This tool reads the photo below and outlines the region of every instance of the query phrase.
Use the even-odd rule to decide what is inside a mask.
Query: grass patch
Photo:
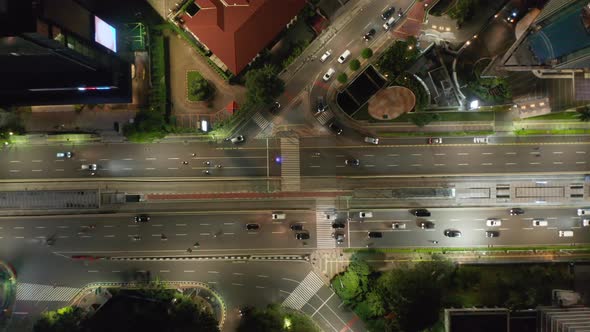
[[[590,129],[551,129],[547,130],[543,129],[521,129],[513,131],[518,136],[541,135],[577,135],[590,134]]]
[[[553,113],[532,117],[523,119],[523,121],[531,120],[535,121],[536,120],[579,120],[578,116],[579,112],[556,112],[558,113]]]
[[[210,82],[204,79],[200,73],[196,71],[187,71],[187,100],[194,102],[202,101],[210,99],[213,93],[213,89]]]
[[[407,136],[428,137],[434,136],[441,137],[466,136],[481,136],[492,135],[496,132],[489,130],[491,131],[468,131],[446,132],[425,132],[421,131],[413,132],[379,132],[379,137],[409,137]]]

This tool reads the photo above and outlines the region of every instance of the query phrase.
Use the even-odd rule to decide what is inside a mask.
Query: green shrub
[[[357,59],[352,59],[349,64],[349,68],[354,71],[358,70],[360,67],[360,61]]]
[[[337,77],[338,82],[342,83],[343,84],[347,82],[348,81],[348,77],[346,73],[340,73]]]
[[[373,52],[372,49],[368,48],[366,48],[361,51],[361,55],[364,59],[368,59],[373,56]]]

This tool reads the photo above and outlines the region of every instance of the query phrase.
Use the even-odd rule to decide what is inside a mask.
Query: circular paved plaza
[[[416,98],[413,92],[408,88],[401,86],[392,86],[378,92],[369,100],[368,111],[372,117],[378,120],[389,120],[394,119],[405,113],[411,111],[414,107],[416,103]]]

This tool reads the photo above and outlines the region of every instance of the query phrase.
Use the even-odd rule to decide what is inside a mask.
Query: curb
[[[309,255],[241,255],[237,256],[194,256],[176,257],[172,256],[152,257],[128,257],[122,256],[105,258],[106,260],[115,261],[229,261],[294,261],[309,262]]]

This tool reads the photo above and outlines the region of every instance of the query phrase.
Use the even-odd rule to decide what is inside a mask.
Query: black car
[[[270,109],[270,112],[274,114],[278,113],[279,109],[280,111],[281,105],[278,101],[275,101],[272,105]]]
[[[462,235],[462,233],[458,230],[454,230],[448,229],[444,231],[444,235],[448,237],[461,237]]]
[[[364,36],[363,38],[365,41],[369,41],[373,38],[376,33],[376,31],[375,29],[370,29]]]
[[[509,210],[509,214],[512,215],[520,215],[524,214],[524,210],[521,208],[512,208]]]
[[[329,129],[333,131],[335,134],[340,135],[342,134],[343,130],[334,122],[333,122],[329,124]]]
[[[368,233],[367,237],[370,238],[382,238],[383,235],[382,232],[368,232]]]
[[[250,224],[246,224],[246,229],[249,230],[258,230],[260,229],[260,225],[255,223],[248,223]]]
[[[303,225],[301,224],[292,224],[290,227],[291,230],[296,231],[302,231],[303,229]]]
[[[416,209],[411,212],[411,213],[416,216],[419,217],[430,217],[431,215],[431,213],[426,209]]]
[[[150,217],[147,215],[139,215],[134,217],[134,222],[137,223],[144,223],[150,221]]]
[[[499,232],[497,231],[486,231],[485,235],[487,236],[485,237],[492,238],[499,237]]]
[[[326,110],[327,106],[324,101],[324,98],[320,96],[320,97],[317,98],[317,107],[316,109],[318,113],[323,112]]]
[[[381,16],[383,20],[387,20],[394,14],[395,10],[395,8],[393,7],[388,7],[381,15]]]
[[[295,238],[299,240],[306,240],[310,238],[310,235],[307,233],[296,233]]]
[[[360,166],[360,160],[358,159],[348,159],[346,160],[345,161],[345,165],[350,166]]]
[[[433,222],[429,221],[422,221],[424,222],[420,222],[420,225],[419,223],[421,229],[433,229],[435,228],[435,224]]]
[[[345,228],[345,224],[340,222],[335,222],[337,223],[333,223],[332,226],[333,229],[341,229]]]

